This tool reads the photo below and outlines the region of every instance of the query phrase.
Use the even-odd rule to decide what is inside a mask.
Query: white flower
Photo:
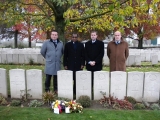
[[[65,103],[62,103],[62,105],[65,105]]]

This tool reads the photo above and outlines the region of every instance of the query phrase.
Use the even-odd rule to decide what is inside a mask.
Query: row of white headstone
[[[150,50],[142,50],[134,49],[130,49],[129,51],[129,55],[126,61],[126,66],[140,66],[141,64],[141,62],[151,62],[152,66],[153,65],[159,64],[158,63],[160,60],[160,51]],[[109,63],[109,58],[107,56],[107,52],[105,49],[105,54],[103,60],[104,65],[107,65],[108,67]]]
[[[107,71],[98,71],[94,73],[94,87],[93,91],[94,95],[94,100],[97,100],[103,97],[101,93],[100,94],[101,91],[106,93],[106,97],[110,95],[119,99],[124,99],[125,96],[130,96],[134,97],[137,101],[142,102],[140,101],[144,100],[148,102],[156,102],[159,100],[160,92],[160,72],[126,72],[119,71],[111,72],[111,73]],[[42,99],[43,90],[42,79],[42,71],[37,69],[30,69],[25,71],[24,69],[11,69],[10,71],[9,69],[9,74],[10,88],[11,98],[21,98],[23,95],[28,94],[32,96],[27,99]],[[73,80],[72,71],[66,70],[62,70],[58,71],[58,95],[59,97],[63,97],[71,99],[73,99]],[[87,95],[91,98],[92,93],[91,84],[91,72],[89,71],[77,71],[76,74],[76,99],[77,99],[82,95]],[[6,97],[8,96],[7,80],[6,73],[6,69],[0,68],[0,93]]]
[[[32,63],[43,64],[45,63],[45,60],[40,53],[38,54],[33,53],[31,54],[28,53],[24,54],[0,54],[0,63],[5,64],[28,64],[32,61],[34,62]]]
[[[33,54],[0,54],[0,63],[5,64],[28,64],[33,61],[33,63],[39,64],[43,64],[45,63],[45,59],[43,58],[41,54],[35,54],[31,53]],[[141,64],[142,58],[144,58],[144,56],[142,55],[129,55],[127,60],[126,62],[126,66],[133,66],[131,65],[140,66]],[[151,58],[151,64],[154,65],[158,64],[158,55],[153,55]],[[103,64],[108,66],[109,64],[109,59],[105,53],[103,60]]]
[[[43,64],[45,63],[45,59],[43,58],[41,54],[0,54],[0,63],[5,64],[28,64],[32,61],[34,62],[32,63]],[[144,57],[140,55],[129,55],[129,56],[126,62],[126,65],[129,66],[136,65],[134,66],[138,65],[137,66],[141,65],[141,61],[143,61],[140,59]],[[158,64],[158,57],[157,55],[154,55],[151,57],[151,61],[152,65]],[[104,65],[109,65],[109,59],[105,53],[103,60]]]

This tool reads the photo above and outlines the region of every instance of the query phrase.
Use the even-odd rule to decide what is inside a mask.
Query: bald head
[[[115,41],[120,41],[121,39],[121,32],[120,31],[116,31],[114,34]]]

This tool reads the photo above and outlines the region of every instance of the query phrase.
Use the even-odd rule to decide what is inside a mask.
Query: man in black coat
[[[72,38],[71,41],[65,44],[64,53],[63,61],[64,69],[68,70],[72,70],[73,72],[73,78],[74,82],[73,91],[75,95],[76,93],[76,71],[82,70],[83,69],[85,64],[85,60],[84,45],[78,41],[78,35],[76,34],[72,34]]]
[[[91,40],[85,43],[85,52],[86,64],[86,68],[87,70],[92,72],[92,89],[93,87],[93,78],[94,80],[93,75],[94,71],[98,71],[102,70],[102,65],[104,53],[104,43],[101,41],[97,40],[97,31],[92,31],[91,34]]]

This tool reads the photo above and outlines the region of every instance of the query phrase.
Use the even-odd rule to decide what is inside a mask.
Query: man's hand
[[[95,65],[95,61],[90,61],[90,65],[93,66]]]

